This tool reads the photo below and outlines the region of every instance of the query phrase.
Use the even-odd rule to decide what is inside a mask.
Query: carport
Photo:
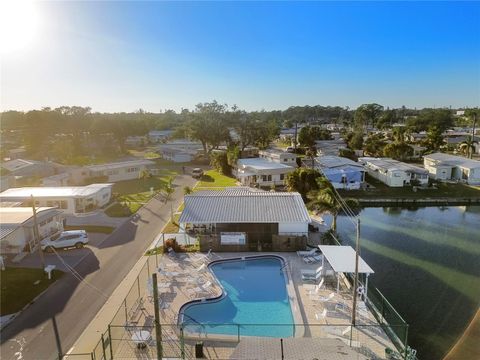
[[[324,265],[324,261],[328,262],[336,274],[337,280],[337,294],[339,291],[339,278],[338,273],[355,273],[355,262],[356,254],[354,249],[350,246],[324,245],[319,245],[319,248],[323,255],[322,260],[322,268],[325,269]],[[359,256],[358,273],[366,274],[365,289],[365,297],[367,297],[368,289],[368,278],[370,274],[374,273],[370,266]]]

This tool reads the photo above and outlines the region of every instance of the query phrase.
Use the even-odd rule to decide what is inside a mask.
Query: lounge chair
[[[192,260],[196,262],[197,261],[201,261],[201,262],[205,261],[209,261],[212,254],[212,250],[210,248],[206,254],[199,253],[192,256],[191,257]]]
[[[315,317],[317,321],[326,321],[327,316],[328,312],[326,308],[324,308],[324,310],[320,313],[315,313]]]
[[[321,271],[312,276],[312,275],[307,274],[302,274],[302,281],[307,282],[312,282],[316,283],[321,280],[323,276]]]
[[[302,277],[306,277],[310,276],[311,277],[315,277],[318,273],[322,273],[323,267],[321,266],[315,269],[302,269],[301,271]]]
[[[326,297],[312,297],[313,300],[324,303],[327,302],[331,301],[335,297],[335,293],[333,292]]]
[[[324,282],[324,278],[322,277],[320,282],[319,284],[314,286],[314,288],[308,291],[308,295],[313,296],[311,295],[318,296],[319,292],[323,286]]]
[[[209,288],[212,286],[212,282],[210,281],[208,281],[203,284],[204,285],[199,285],[198,287],[191,289],[187,290],[187,292],[191,295],[197,294],[200,293],[207,293],[209,292]]]
[[[315,255],[315,254],[317,250],[317,248],[312,248],[311,250],[305,251],[297,251],[297,255],[302,257],[311,256]]]

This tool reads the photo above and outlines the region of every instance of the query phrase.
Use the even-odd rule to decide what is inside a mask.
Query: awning
[[[323,245],[319,245],[319,249],[320,249],[323,255],[332,267],[335,272],[351,273],[355,273],[355,250],[350,246]],[[359,256],[359,262],[358,273],[367,273],[369,274],[374,272],[366,262]]]
[[[322,260],[322,266],[325,270],[323,261],[326,260],[331,266],[335,273],[355,273],[356,254],[354,249],[350,246],[324,245],[318,245],[323,255]],[[366,274],[365,292],[364,295],[366,299],[368,288],[368,276],[374,272],[366,262],[359,256],[358,273],[362,273]],[[337,274],[337,294],[339,291],[340,279]]]

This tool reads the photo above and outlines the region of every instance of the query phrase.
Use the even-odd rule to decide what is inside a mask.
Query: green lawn
[[[347,191],[343,190],[339,190],[339,193],[344,197],[363,199],[368,199],[372,198],[381,199],[412,198],[418,199],[422,198],[469,198],[480,197],[480,187],[476,187],[462,184],[457,184],[437,183],[437,189],[429,188],[423,189],[419,189],[415,193],[410,186],[397,188],[395,187],[389,187],[383,183],[367,175],[366,181],[375,188],[366,191],[360,190],[351,190]]]
[[[204,175],[199,183],[195,187],[196,189],[201,188],[219,188],[232,187],[236,186],[237,181],[235,178],[227,176],[221,174],[215,170],[208,170]]]
[[[109,234],[112,233],[115,228],[114,227],[106,226],[86,225],[79,225],[71,226],[73,225],[68,225],[63,229],[68,230],[84,230],[88,232],[97,233]]]
[[[48,280],[42,269],[22,268],[6,268],[6,271],[0,271],[1,281],[1,295],[0,314],[1,316],[14,313],[19,311],[27,304],[62,276],[63,272],[55,269],[52,273],[52,279]],[[40,281],[37,285],[33,285],[36,281]]]
[[[120,217],[129,216],[138,211],[138,209],[151,199],[151,198],[157,191],[162,189],[167,183],[168,176],[175,176],[176,172],[166,170],[166,176],[156,176],[148,178],[123,181],[115,183],[113,187],[113,193],[118,193],[117,202],[109,206],[105,211],[108,216],[115,217]],[[151,191],[153,188],[153,194]]]

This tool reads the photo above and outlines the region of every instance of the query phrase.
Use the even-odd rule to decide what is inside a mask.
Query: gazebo
[[[356,254],[354,249],[350,246],[324,245],[319,245],[319,248],[323,255],[322,260],[322,267],[325,271],[324,263],[325,259],[329,263],[333,270],[337,275],[337,294],[339,291],[339,278],[338,273],[355,273],[355,260]],[[366,274],[365,289],[365,299],[368,292],[368,278],[370,274],[374,273],[370,266],[359,256],[358,273]]]

